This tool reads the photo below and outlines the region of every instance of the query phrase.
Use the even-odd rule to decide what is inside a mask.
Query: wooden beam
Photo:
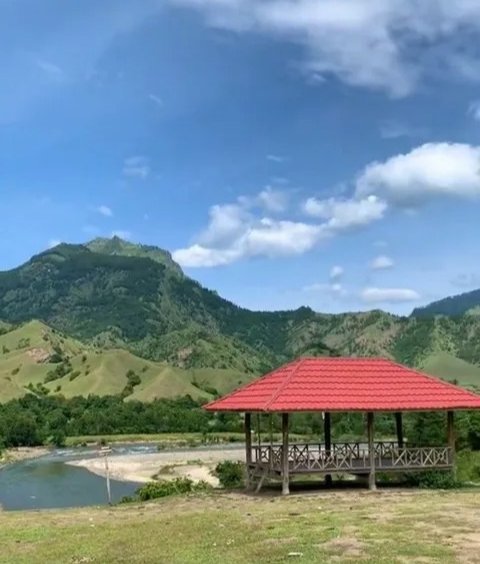
[[[324,412],[324,428],[325,450],[325,455],[328,457],[331,453],[331,416],[330,412]],[[332,485],[332,475],[328,473],[325,477],[325,485],[330,486]]]
[[[376,490],[375,473],[375,461],[374,428],[374,412],[367,412],[367,424],[368,440],[369,462],[370,471],[369,472],[368,484],[370,490]]]
[[[250,475],[251,470],[250,466],[252,462],[252,447],[251,424],[251,413],[245,413],[244,424],[245,437],[246,459],[246,480],[245,485],[247,490],[251,488],[252,486]]]
[[[283,413],[282,416],[282,495],[289,495],[289,456],[288,452],[289,446],[289,417],[288,413]]]
[[[397,440],[399,448],[403,448],[404,446],[403,428],[402,413],[400,412],[396,412],[395,415],[396,428]]]
[[[447,411],[447,437],[448,445],[451,450],[451,460],[453,467],[454,478],[456,477],[455,450],[455,445],[456,437],[455,439],[454,418],[454,411]]]

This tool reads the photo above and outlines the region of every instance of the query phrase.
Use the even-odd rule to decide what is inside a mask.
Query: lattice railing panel
[[[330,471],[355,471],[370,470],[370,461],[368,447],[361,443],[336,443],[331,445],[329,451],[325,450],[325,445],[318,443],[289,444],[288,451],[289,468],[292,472],[299,471],[325,472]],[[375,467],[380,470],[397,469],[448,468],[453,464],[452,448],[445,447],[399,448],[397,444],[393,442],[375,443]],[[262,445],[252,447],[252,462],[263,467],[268,466],[271,470],[279,471],[282,466],[283,445]]]

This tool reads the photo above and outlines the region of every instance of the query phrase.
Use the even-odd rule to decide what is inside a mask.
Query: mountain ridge
[[[97,351],[121,349],[152,362],[164,362],[181,369],[214,369],[234,371],[238,374],[258,375],[297,356],[311,354],[358,356],[383,356],[420,368],[424,365],[438,367],[436,358],[446,354],[448,359],[457,359],[475,368],[480,362],[480,317],[471,315],[457,317],[414,316],[403,317],[377,310],[366,312],[331,314],[318,313],[307,307],[289,311],[253,311],[237,306],[185,275],[167,252],[154,247],[130,243],[117,239],[98,239],[83,245],[62,244],[38,254],[19,267],[0,273],[0,318],[5,324],[0,333],[35,319]],[[465,365],[449,360],[449,364],[465,373]]]
[[[469,313],[478,314],[474,311],[480,307],[480,289],[470,291],[458,294],[453,296],[449,296],[439,300],[432,302],[426,306],[414,309],[411,315],[414,317],[429,317],[437,315],[457,316],[461,316]]]

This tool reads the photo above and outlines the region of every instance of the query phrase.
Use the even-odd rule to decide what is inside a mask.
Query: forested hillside
[[[480,317],[473,315],[444,317],[426,316],[399,317],[380,311],[331,315],[317,313],[306,307],[293,311],[259,312],[242,309],[183,274],[167,252],[153,247],[136,245],[116,239],[96,239],[86,245],[61,245],[37,255],[20,267],[0,274],[0,341],[0,374],[4,375],[3,397],[17,397],[27,385],[45,385],[52,392],[59,387],[66,395],[93,393],[119,394],[127,384],[125,374],[131,366],[136,374],[142,364],[153,367],[149,374],[160,374],[168,366],[172,390],[192,394],[192,378],[182,376],[184,384],[178,387],[174,383],[179,377],[175,370],[215,369],[233,386],[244,378],[252,377],[299,355],[335,355],[386,356],[415,367],[424,368],[443,377],[478,385],[480,358]],[[32,350],[49,350],[56,346],[69,370],[57,380],[44,381],[55,367],[49,367],[50,360],[39,360]],[[159,381],[167,381],[159,377],[151,389],[152,397],[172,396]],[[148,399],[149,393],[139,394],[145,387],[146,376],[141,384],[136,384],[131,395]],[[69,381],[70,373],[79,371],[84,375],[83,380]],[[78,362],[84,355],[88,360],[89,373]],[[44,325],[30,325],[33,319]]]
[[[479,289],[443,299],[432,303],[422,308],[417,308],[413,311],[412,316],[417,317],[429,317],[437,315],[456,316],[461,316],[465,314],[477,314],[480,307],[480,289]]]

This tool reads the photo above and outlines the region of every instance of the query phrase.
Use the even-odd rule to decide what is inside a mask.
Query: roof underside
[[[207,405],[206,409],[212,411],[240,411],[283,412],[306,411],[405,411],[471,409],[480,409],[480,396],[459,387],[385,359],[349,358],[302,358],[286,365]]]

